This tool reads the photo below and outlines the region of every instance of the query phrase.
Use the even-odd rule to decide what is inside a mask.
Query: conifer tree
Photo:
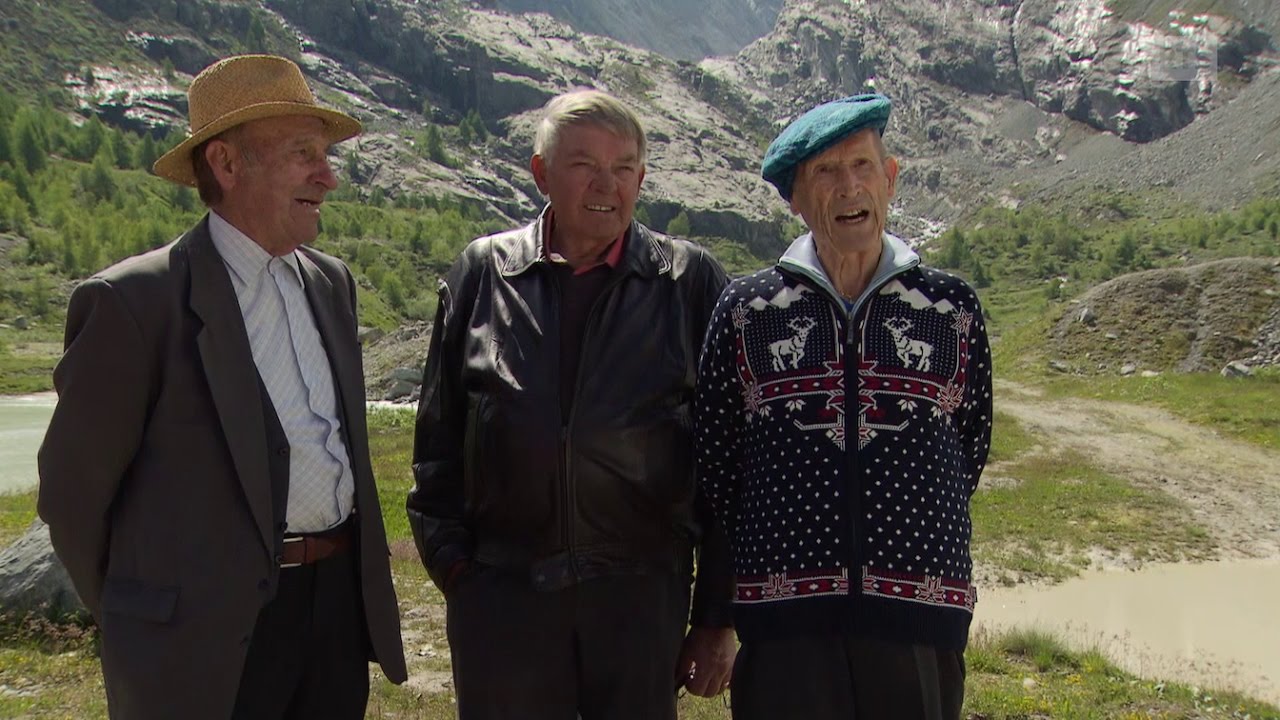
[[[14,155],[10,137],[10,128],[7,122],[0,118],[0,165],[7,164],[12,164],[14,161]]]
[[[48,144],[38,125],[38,121],[33,112],[25,111],[19,113],[14,122],[14,133],[13,137],[16,154],[27,172],[33,174],[44,170],[47,166]]]

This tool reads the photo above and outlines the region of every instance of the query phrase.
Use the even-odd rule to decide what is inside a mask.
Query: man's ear
[[[888,192],[890,199],[894,196],[896,189],[896,181],[899,171],[899,164],[895,156],[888,156],[884,162],[884,169],[888,182]]]
[[[239,154],[227,141],[220,139],[214,139],[206,144],[203,150],[206,162],[217,180],[224,190],[233,187],[243,165]]]
[[[535,154],[531,156],[530,165],[530,169],[536,184],[540,192],[544,195],[549,195],[549,185],[547,175],[548,170],[545,158],[539,154]]]

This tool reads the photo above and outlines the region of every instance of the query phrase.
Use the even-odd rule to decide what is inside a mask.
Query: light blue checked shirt
[[[211,210],[209,224],[212,240],[228,269],[247,330],[253,358],[290,444],[289,494],[286,515],[288,533],[318,532],[339,524],[349,516],[354,504],[354,481],[340,427],[333,375],[304,288],[296,251],[275,259],[246,235]]]

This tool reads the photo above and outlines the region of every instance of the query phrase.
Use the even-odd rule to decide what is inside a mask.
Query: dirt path
[[[1280,454],[1220,435],[1214,431],[1185,422],[1160,409],[1099,400],[1069,399],[1045,400],[1039,390],[1008,381],[997,382],[997,409],[1015,417],[1024,428],[1041,436],[1049,445],[1077,450],[1103,469],[1143,487],[1159,489],[1188,504],[1196,519],[1213,537],[1223,559],[1280,557]],[[991,468],[998,478],[999,466]]]

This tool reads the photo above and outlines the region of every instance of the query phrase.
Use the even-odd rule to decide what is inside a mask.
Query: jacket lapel
[[[267,457],[265,420],[256,370],[243,319],[228,272],[211,239],[207,216],[188,235],[186,245],[190,261],[191,286],[189,306],[204,324],[196,339],[205,374],[233,462],[266,551],[270,554],[273,546],[271,488]]]
[[[363,381],[358,344],[354,331],[356,323],[349,303],[339,302],[338,294],[328,276],[303,252],[298,252],[297,256],[304,281],[305,292],[331,365],[336,385],[339,410],[343,417],[343,427],[348,430],[345,438],[353,456],[356,448],[351,448],[351,443],[358,440],[357,433],[349,432],[354,426],[353,415],[364,412]]]

